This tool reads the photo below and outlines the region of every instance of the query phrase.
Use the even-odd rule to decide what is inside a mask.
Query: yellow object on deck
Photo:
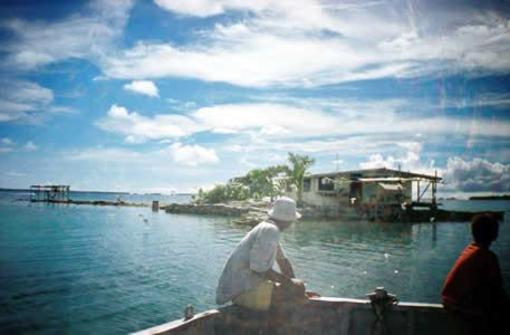
[[[234,298],[233,302],[237,305],[248,308],[254,310],[263,311],[267,311],[271,304],[271,300],[273,288],[273,282],[269,280],[266,280],[261,283],[255,289],[247,291]]]

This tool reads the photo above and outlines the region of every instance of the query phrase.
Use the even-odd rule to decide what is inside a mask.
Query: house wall
[[[325,191],[319,190],[320,176],[310,177],[310,187],[307,192],[304,188],[302,196],[304,202],[310,205],[323,207],[331,209],[337,208],[339,209],[351,207],[350,201],[350,197],[355,196],[352,192],[351,182],[347,181],[343,183],[335,183],[333,191]],[[363,182],[361,185],[361,198],[358,198],[358,203],[373,203],[377,202],[392,203],[400,203],[401,201],[412,202],[413,189],[411,181],[402,181],[403,191],[399,197],[396,192],[386,191],[376,182]],[[382,176],[380,174],[373,176],[369,173],[363,175],[360,173],[351,174],[348,178],[358,178],[363,177],[368,178],[373,177],[393,177],[397,175],[390,171]],[[295,191],[286,193],[289,196],[297,200],[297,193]]]
[[[311,183],[310,190],[307,192],[304,191],[302,196],[305,203],[315,206],[328,207],[339,207],[339,202],[340,200],[336,192],[331,192],[331,193],[323,191],[319,191],[319,178],[311,178]]]
[[[407,181],[402,183],[403,189],[402,193],[393,192],[384,190],[383,188],[379,186],[378,182],[368,182],[363,184],[362,200],[360,201],[363,203],[385,203],[398,204],[402,202],[402,201],[411,202],[412,196],[412,181]]]
[[[316,177],[311,178],[310,189],[311,190],[303,192],[303,201],[308,204],[315,206],[326,207],[332,209],[338,209],[348,207],[350,206],[351,187],[351,183],[347,182],[340,184],[335,184],[335,191],[331,192],[319,191],[319,186],[320,178]],[[403,198],[398,197],[396,193],[392,192],[386,191],[379,186],[377,182],[367,182],[362,184],[362,198],[358,200],[362,203],[374,203],[378,202],[393,203],[400,203],[400,201],[412,202],[412,181],[402,182],[403,188]]]

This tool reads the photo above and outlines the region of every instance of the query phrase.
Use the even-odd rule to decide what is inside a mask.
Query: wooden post
[[[437,170],[435,170],[435,177],[432,186],[432,203],[434,207],[435,209],[436,207],[436,200],[437,182]]]
[[[159,211],[159,201],[155,200],[153,201],[152,202],[152,210],[155,211]]]

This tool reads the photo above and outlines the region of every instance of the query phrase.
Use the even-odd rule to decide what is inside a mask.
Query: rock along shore
[[[168,213],[200,215],[212,215],[232,217],[232,222],[236,224],[247,225],[253,226],[268,218],[267,211],[270,207],[270,201],[234,201],[229,203],[209,204],[197,204],[193,203],[183,204],[172,204],[160,207]],[[474,215],[479,214],[475,212],[452,211],[440,209],[425,211],[421,210],[407,211],[401,217],[390,220],[387,222],[414,222],[418,223],[422,222],[469,222]],[[304,219],[332,219],[361,220],[367,220],[367,218],[361,217],[353,208],[346,208],[341,211],[307,205],[298,209]],[[499,220],[504,220],[504,216],[503,212],[490,212]]]
[[[270,207],[270,203],[266,201],[233,201],[228,203],[208,204],[194,204],[196,203],[179,204],[175,203],[160,207],[168,213],[179,214],[210,215],[225,216],[235,218],[231,221],[236,224],[249,225],[255,225],[261,221],[267,219],[267,211]]]
[[[271,205],[270,201],[258,201],[248,200],[246,201],[233,201],[228,203],[208,204],[198,204],[194,203],[180,204],[175,203],[160,207],[168,213],[179,214],[206,215],[212,215],[232,217],[232,222],[236,224],[247,225],[255,225],[268,218],[267,212]],[[345,218],[356,214],[347,211],[339,213],[338,211],[331,211],[307,205],[298,209],[304,219],[338,218],[340,216]]]

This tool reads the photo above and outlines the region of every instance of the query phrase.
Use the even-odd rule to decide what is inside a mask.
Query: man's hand
[[[264,278],[272,281],[276,283],[277,282],[286,285],[292,284],[291,280],[292,279],[280,273],[275,271],[272,269],[260,274],[262,274]]]
[[[305,294],[307,297],[308,298],[316,298],[321,296],[317,293],[312,291],[306,291]]]
[[[279,267],[283,275],[289,278],[295,278],[295,275],[292,266],[290,262],[287,258],[278,258],[277,261]]]

